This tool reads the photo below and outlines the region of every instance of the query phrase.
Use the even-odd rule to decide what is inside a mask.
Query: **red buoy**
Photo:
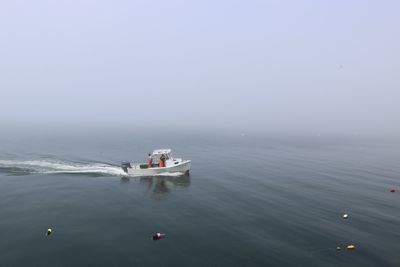
[[[389,191],[393,193],[396,191],[395,188],[390,188]]]

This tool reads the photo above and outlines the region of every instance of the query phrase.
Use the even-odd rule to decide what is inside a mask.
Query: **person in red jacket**
[[[166,158],[164,154],[162,154],[160,158],[159,165],[159,167],[165,167],[165,162]]]

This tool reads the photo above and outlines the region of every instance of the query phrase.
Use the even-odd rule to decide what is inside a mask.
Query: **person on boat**
[[[151,168],[152,166],[153,160],[151,155],[149,152],[148,157],[148,163],[147,161],[148,168]]]
[[[162,154],[160,158],[159,165],[159,167],[165,167],[165,160],[166,158],[164,154]]]

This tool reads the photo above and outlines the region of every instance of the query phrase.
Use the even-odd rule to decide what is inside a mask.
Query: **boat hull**
[[[142,168],[140,168],[140,165],[131,165],[131,167],[126,168],[125,172],[129,175],[136,176],[150,176],[159,174],[170,173],[188,173],[190,170],[191,165],[191,161],[189,160],[185,160],[176,165],[164,167]]]

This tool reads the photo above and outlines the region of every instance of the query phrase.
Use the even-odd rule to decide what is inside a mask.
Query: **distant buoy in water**
[[[395,188],[391,188],[388,190],[392,193],[394,193],[396,191]]]
[[[337,246],[339,247],[336,247],[336,251],[341,251],[341,247]]]
[[[161,233],[157,232],[158,233],[154,233],[152,237],[153,239],[154,240],[158,240],[164,238],[165,238],[166,234]]]
[[[346,249],[347,248],[349,250],[355,250],[356,247],[353,245],[347,245]]]
[[[343,214],[343,219],[347,219],[348,218],[348,214]]]
[[[48,236],[52,233],[52,229],[50,228],[48,228],[47,231],[46,236]]]

